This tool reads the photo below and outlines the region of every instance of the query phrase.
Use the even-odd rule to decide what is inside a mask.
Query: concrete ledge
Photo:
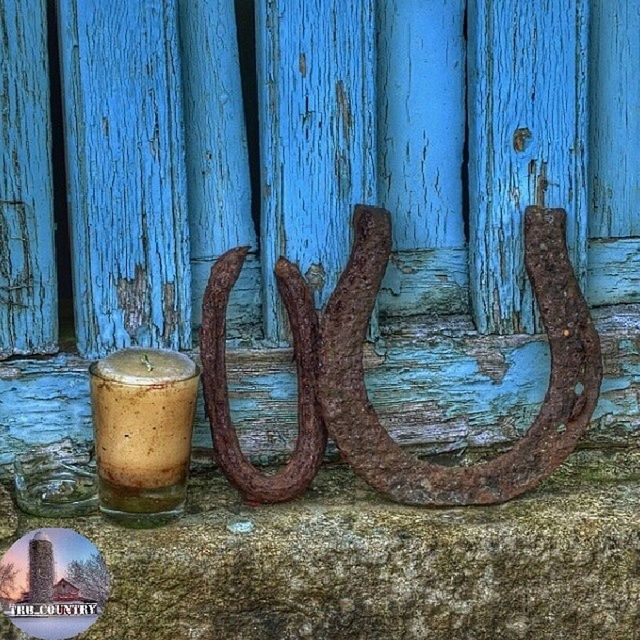
[[[107,640],[285,639],[310,638],[319,640],[358,639],[566,639],[633,640],[640,637],[640,450],[605,453],[579,452],[538,491],[503,506],[430,510],[394,505],[374,494],[344,467],[324,469],[306,498],[289,505],[247,508],[219,475],[210,471],[192,478],[189,514],[176,524],[158,530],[130,531],[114,527],[96,516],[72,520],[41,520],[20,515],[17,535],[39,526],[71,526],[94,541],[103,551],[113,576],[113,593],[102,619],[83,638]],[[0,625],[0,637],[11,640],[19,637],[4,619]],[[5,537],[4,548],[12,541]]]

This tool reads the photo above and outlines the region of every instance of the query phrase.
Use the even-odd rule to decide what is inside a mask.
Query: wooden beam
[[[4,0],[0,5],[0,69],[3,82],[0,92],[0,358],[18,354],[51,353],[56,351],[58,338],[57,287],[54,246],[53,195],[51,157],[51,123],[50,119],[46,5],[45,0]]]
[[[590,125],[590,207],[591,211],[590,236],[596,238],[640,236],[640,155],[636,143],[640,138],[640,81],[640,4],[635,0],[591,0],[590,78],[589,85],[592,114]]]
[[[433,2],[418,0],[383,0],[378,7],[378,165],[379,171],[378,190],[380,204],[391,211],[394,248],[398,250],[431,249],[439,247],[460,248],[465,246],[462,173],[466,110],[465,99],[465,66],[466,46],[463,27],[465,8],[464,0],[440,0]]]
[[[586,182],[587,160],[587,0],[550,0],[542,5],[526,0],[470,0],[468,19],[470,246],[470,288],[476,324],[481,333],[532,332],[540,328],[536,321],[531,290],[524,272],[522,220],[526,205],[535,204],[566,208],[568,215],[568,244],[578,279],[584,285],[587,266],[587,197]]]
[[[591,239],[588,259],[589,269],[588,276],[587,299],[592,306],[598,306],[640,302],[640,238],[612,238],[608,239]]]
[[[374,204],[376,199],[375,96],[375,16],[373,0],[345,4],[336,0],[292,0],[286,3],[268,1],[256,3],[258,78],[261,129],[262,199],[261,252],[264,288],[264,317],[266,337],[279,343],[287,339],[286,315],[278,299],[273,268],[280,254],[297,263],[315,292],[317,306],[321,306],[332,292],[349,253],[353,206],[358,203]]]
[[[89,357],[99,357],[112,350],[134,344],[188,349],[191,342],[191,315],[188,224],[178,42],[177,7],[173,0],[142,1],[59,0],[63,87],[77,341],[79,351]]]
[[[219,255],[232,248],[248,244],[255,253],[257,243],[251,208],[251,192],[246,131],[244,117],[234,3],[227,0],[179,0],[181,58],[190,232],[190,247],[192,286],[192,324],[195,329],[200,326],[202,299],[211,267]],[[229,330],[237,333],[239,329],[247,329],[254,335],[253,324],[258,325],[260,318],[241,317],[251,305],[242,292],[247,289],[240,284],[233,290],[229,308],[231,312]],[[254,253],[247,261],[240,282],[255,278],[257,260]]]
[[[465,314],[469,312],[468,255],[466,248],[452,249],[440,248],[392,252],[378,296],[379,318],[388,320],[392,318],[425,315],[447,316],[457,314]]]
[[[511,443],[527,430],[544,397],[549,373],[548,345],[545,336],[516,335],[507,337],[478,335],[468,317],[448,319],[438,325],[402,321],[383,327],[387,351],[380,357],[369,344],[365,358],[366,382],[370,398],[393,438],[420,454],[463,453],[468,449],[482,450]],[[62,355],[48,360],[25,359],[0,365],[0,475],[9,471],[8,463],[15,454],[36,443],[54,442],[69,436],[80,443],[92,440],[87,360]],[[297,386],[291,349],[229,349],[227,362],[232,413],[244,451],[257,463],[281,462],[292,449],[297,431]],[[594,314],[601,337],[605,375],[600,399],[585,446],[637,446],[640,439],[640,411],[637,404],[640,391],[640,354],[636,342],[640,327],[640,305],[597,309]],[[196,418],[195,446],[210,446],[210,431],[200,398]],[[334,457],[336,449],[330,448],[328,454]]]
[[[392,252],[378,298],[378,314],[382,320],[421,315],[436,315],[444,316],[469,313],[468,256],[466,248],[454,249],[440,248]],[[227,314],[227,336],[240,344],[258,344],[262,336],[261,317],[261,277],[259,261],[250,254],[232,291]],[[203,291],[210,272],[211,265],[209,261],[192,261],[192,287],[198,291]]]

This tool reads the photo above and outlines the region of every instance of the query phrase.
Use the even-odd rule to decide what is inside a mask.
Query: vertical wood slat
[[[441,0],[434,2],[419,0],[381,0],[378,9],[378,131],[379,201],[392,213],[394,244],[395,250],[406,250],[443,247],[454,248],[465,247],[461,172],[465,132],[465,45],[463,27],[466,0]]]
[[[640,16],[640,3],[635,0],[592,0],[590,71],[590,102],[592,109],[590,128],[590,185],[591,207],[590,236],[596,238],[640,236],[640,154],[637,150],[637,142],[640,138]]]
[[[88,357],[98,357],[114,349],[132,344],[178,348],[190,347],[189,241],[182,124],[176,4],[173,0],[130,2],[126,0],[59,0],[66,147],[72,243],[76,327],[79,352]]]
[[[525,275],[523,260],[522,222],[525,206],[536,203],[565,208],[568,214],[568,242],[573,263],[580,281],[584,285],[586,269],[587,235],[586,173],[587,113],[586,69],[587,63],[587,0],[546,0],[544,6],[524,0],[471,0],[469,4],[469,89],[470,287],[476,323],[481,332],[509,333],[536,330],[536,323],[531,290]]]
[[[53,194],[51,160],[51,132],[49,98],[46,5],[45,0],[4,0],[0,5],[0,76],[2,80],[0,91],[0,359],[14,354],[49,353],[56,351],[58,334],[57,309],[57,288],[54,249]]]
[[[375,79],[375,14],[373,0],[345,3],[334,0],[295,0],[285,3],[273,0],[256,2],[258,82],[261,127],[262,203],[261,248],[263,269],[265,332],[268,339],[281,342],[287,339],[286,315],[278,300],[273,267],[280,254],[297,263],[315,291],[317,306],[323,305],[335,286],[341,269],[345,266],[350,246],[352,209],[354,205],[362,202],[372,204],[376,202]]]
[[[179,0],[180,33],[190,230],[192,289],[192,319],[194,327],[200,326],[202,299],[212,264],[223,252],[240,245],[250,245],[255,252],[256,237],[251,210],[251,191],[234,6],[229,0]],[[247,324],[251,315],[259,311],[259,287],[255,281],[260,269],[255,255],[249,255],[239,281],[232,291],[229,309],[232,317],[228,320]]]

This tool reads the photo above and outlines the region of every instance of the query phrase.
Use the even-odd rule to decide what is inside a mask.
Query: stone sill
[[[640,449],[603,452],[578,451],[541,489],[501,506],[446,509],[422,509],[393,504],[375,494],[345,467],[324,467],[306,497],[290,504],[248,508],[220,475],[210,470],[196,473],[191,480],[188,514],[175,524],[156,530],[134,531],[118,528],[95,516],[66,520],[36,519],[10,510],[0,525],[3,550],[24,531],[45,526],[72,527],[93,540],[102,551],[113,575],[112,595],[102,619],[81,638],[107,640],[315,639],[319,640],[472,639],[638,639],[640,631]],[[6,640],[21,638],[4,618],[0,624],[0,636]]]

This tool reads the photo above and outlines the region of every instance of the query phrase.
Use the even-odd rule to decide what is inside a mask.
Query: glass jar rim
[[[151,388],[185,382],[198,378],[201,374],[201,368],[198,364],[194,362],[195,370],[193,374],[186,377],[159,381],[150,379],[148,381],[132,382],[126,382],[105,376],[98,372],[97,368],[100,361],[96,360],[91,363],[89,367],[89,372],[91,376],[107,382],[124,386],[137,387],[142,388],[147,387]]]

